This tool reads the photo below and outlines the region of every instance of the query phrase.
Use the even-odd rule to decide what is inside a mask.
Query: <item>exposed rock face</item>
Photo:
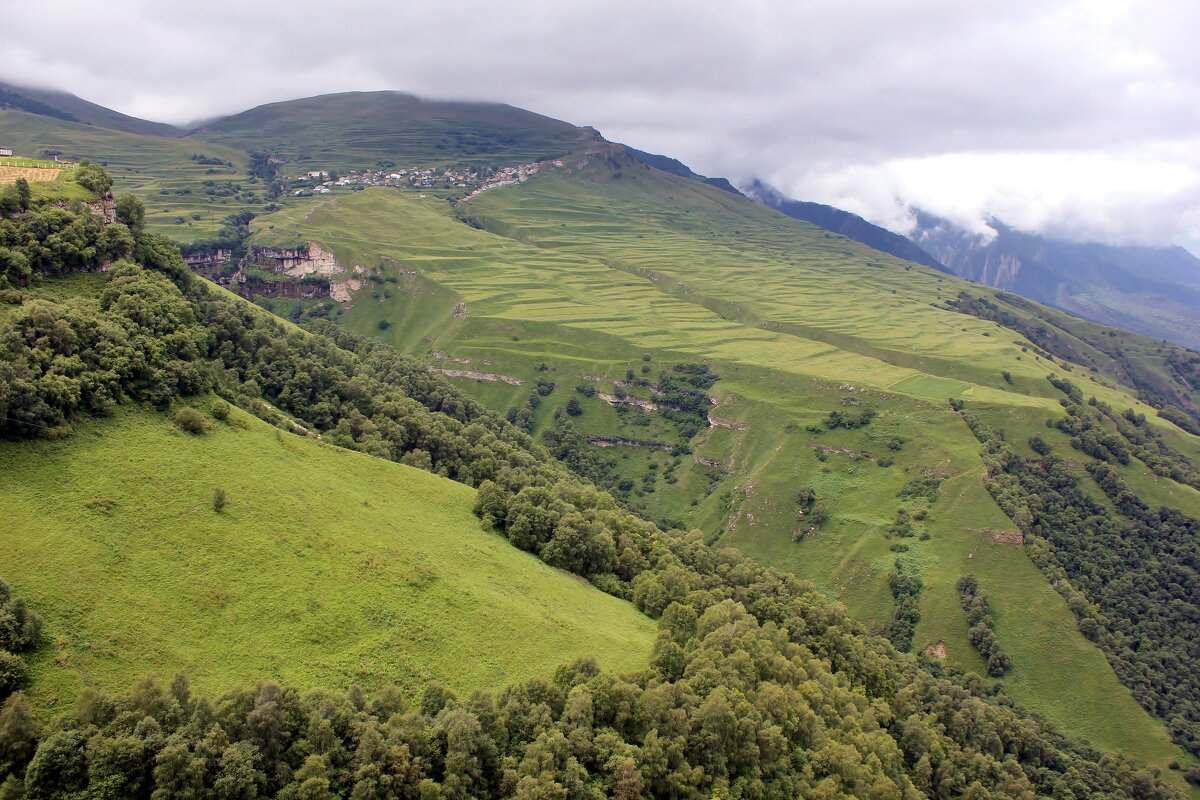
[[[591,435],[587,437],[588,442],[594,445],[602,447],[623,446],[640,447],[670,451],[672,446],[662,442],[642,440],[618,436],[598,435]]]
[[[470,370],[464,370],[429,366],[427,370],[450,377],[462,377],[489,382],[500,382],[512,385],[519,386],[524,384],[524,380],[511,376],[492,373],[487,373]]]
[[[349,280],[330,283],[329,292],[329,296],[334,300],[338,302],[349,302],[353,294],[364,286],[365,282],[358,278],[350,278]]]
[[[596,396],[611,406],[623,404],[633,406],[647,412],[656,412],[662,409],[660,405],[652,401],[630,396],[620,397],[610,393],[597,391]]]
[[[115,212],[115,199],[111,193],[106,193],[99,202],[88,204],[89,209],[92,213],[102,217],[105,224],[111,224],[116,221]]]
[[[191,250],[183,255],[183,260],[189,267],[195,270],[218,268],[229,264],[232,260],[232,249],[223,247]]]
[[[1175,342],[1194,349],[1200,348],[1200,326],[1196,326],[1196,309],[1200,307],[1200,261],[1183,248],[1072,242],[1021,231],[991,217],[984,233],[969,230],[925,212],[918,212],[911,239],[958,275],[1056,307],[1086,319]]]
[[[252,263],[274,272],[297,278],[302,278],[309,275],[330,276],[339,274],[345,270],[337,262],[332,252],[324,249],[318,243],[311,241],[302,247],[288,248],[255,246],[251,248],[249,259]]]

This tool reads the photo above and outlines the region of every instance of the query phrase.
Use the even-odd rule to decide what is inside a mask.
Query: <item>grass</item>
[[[285,159],[284,174],[295,175],[314,168],[342,170],[375,166],[378,161],[394,161],[400,168],[469,162],[492,165],[529,162],[558,156],[578,147],[584,137],[575,126],[506,105],[494,104],[429,101],[398,92],[356,92],[321,96],[265,105],[211,123],[196,134],[198,138],[248,150],[266,151]]]
[[[198,437],[177,431],[170,417],[124,407],[111,419],[83,424],[67,440],[0,443],[0,548],[4,553],[3,576],[45,617],[45,645],[33,656],[35,703],[40,710],[69,701],[86,685],[121,692],[147,671],[166,677],[184,670],[199,690],[214,694],[264,678],[306,688],[376,687],[394,681],[413,689],[435,679],[456,690],[495,689],[514,681],[547,676],[562,662],[590,654],[611,670],[636,670],[646,665],[655,625],[630,606],[484,532],[472,514],[473,490],[430,474],[282,433],[235,409],[229,421]],[[228,505],[218,514],[212,507],[215,487],[225,490]]]
[[[245,152],[213,143],[180,138],[132,134],[11,110],[0,110],[0,139],[19,151],[34,154],[49,150],[62,151],[63,157],[72,160],[88,158],[101,164],[114,176],[116,191],[130,191],[142,198],[147,207],[147,224],[151,230],[183,243],[213,237],[227,215],[246,210],[261,211],[267,201],[258,194],[259,188],[247,178],[249,159]],[[240,191],[230,196],[208,195],[205,180],[220,185],[231,183],[240,185]],[[222,165],[201,164],[191,158],[198,153],[225,161]]]
[[[757,559],[811,580],[865,623],[880,630],[893,614],[887,577],[897,556],[927,584],[914,649],[943,641],[952,665],[981,670],[953,584],[970,570],[994,599],[998,638],[1016,665],[1002,683],[1013,698],[1101,747],[1124,750],[1157,767],[1185,757],[1117,681],[1103,654],[1078,633],[1071,613],[1019,547],[992,545],[980,531],[1013,527],[983,488],[979,444],[945,404],[952,397],[1033,430],[1059,411],[1058,393],[1044,378],[1056,366],[1033,354],[1019,334],[944,307],[966,284],[956,278],[894,259],[696,182],[650,172],[616,156],[581,168],[544,172],[519,188],[489,191],[461,207],[482,229],[463,225],[446,202],[381,189],[333,197],[256,220],[253,242],[285,245],[312,238],[333,250],[341,263],[378,267],[381,278],[332,314],[341,324],[443,365],[520,377],[524,387],[459,378],[462,387],[493,408],[522,407],[533,381],[545,374],[559,385],[534,414],[533,432],[543,431],[579,382],[609,390],[650,353],[651,380],[672,363],[703,360],[722,376],[710,393],[719,401],[715,416],[744,424],[742,431],[710,427],[689,443],[691,455],[620,446],[599,451],[634,488],[626,497],[632,507],[703,530],[709,540],[735,546]],[[581,432],[678,443],[678,430],[656,415],[620,414],[597,398],[581,399],[583,413],[573,421]],[[946,479],[922,526],[930,538],[906,540],[908,551],[897,554],[885,532],[901,506],[918,507],[896,496],[907,479],[931,473]],[[814,486],[832,517],[816,535],[795,542],[797,489]],[[1153,411],[1103,375],[1078,376],[1088,394],[1153,417]],[[869,407],[880,413],[868,428],[809,433],[832,411]],[[899,453],[886,446],[892,436],[904,439]],[[1163,422],[1167,436],[1188,438]]]

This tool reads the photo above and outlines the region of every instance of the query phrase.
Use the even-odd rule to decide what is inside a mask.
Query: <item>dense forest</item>
[[[1022,457],[1002,436],[965,410],[962,416],[985,447],[989,491],[1025,534],[1029,554],[1071,606],[1083,634],[1102,648],[1123,683],[1148,710],[1166,720],[1176,742],[1200,754],[1200,677],[1193,668],[1200,656],[1200,620],[1195,611],[1200,594],[1200,522],[1169,508],[1152,509],[1138,497],[1110,464],[1127,463],[1132,452],[1154,464],[1151,454],[1142,455],[1138,419],[1123,427],[1082,402],[1082,392],[1070,382],[1056,377],[1053,383],[1064,392],[1067,415],[1056,425],[1072,436],[1073,447],[1091,458],[1085,470],[1112,502],[1108,506],[1091,497],[1063,459],[1039,436],[1028,443],[1039,458]],[[1151,436],[1165,462],[1179,464],[1181,481],[1194,475],[1194,465]]]
[[[30,798],[440,798],[745,797],[749,798],[1172,797],[1176,792],[1151,772],[1063,737],[972,677],[946,676],[871,634],[808,584],[703,542],[699,532],[667,531],[631,513],[585,478],[573,474],[524,432],[466,397],[412,359],[318,321],[310,333],[290,326],[190,275],[175,248],[143,231],[138,203],[121,198],[117,223],[100,227],[85,219],[86,210],[30,211],[0,222],[0,245],[31,266],[7,277],[2,299],[19,305],[0,326],[0,433],[10,437],[69,436],[71,420],[135,401],[167,410],[177,398],[213,393],[292,432],[317,431],[334,444],[427,469],[478,488],[477,509],[481,522],[556,567],[575,572],[661,621],[649,668],[631,675],[604,674],[588,661],[564,666],[553,679],[512,686],[497,694],[456,698],[437,685],[397,687],[374,696],[299,692],[267,682],[215,698],[194,697],[183,675],[164,687],[150,677],[119,698],[86,691],[54,720],[35,726],[23,692],[12,693],[0,711],[0,798]],[[104,266],[108,275],[96,302],[23,300],[41,275]],[[32,258],[64,230],[79,232],[79,257],[69,264]],[[113,239],[129,245],[115,250],[98,246]]]

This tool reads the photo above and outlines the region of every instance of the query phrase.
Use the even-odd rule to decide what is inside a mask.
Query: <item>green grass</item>
[[[927,583],[914,649],[943,640],[953,665],[980,670],[953,583],[971,570],[993,597],[999,641],[1017,664],[1003,683],[1013,698],[1101,747],[1123,750],[1159,767],[1184,756],[1120,684],[1100,651],[1081,636],[1068,609],[1019,547],[986,544],[980,530],[1012,527],[983,487],[979,444],[945,402],[954,396],[1031,431],[1059,412],[1058,393],[1044,378],[1053,365],[1031,353],[1016,333],[944,307],[966,284],[958,279],[892,258],[699,183],[651,172],[616,157],[596,160],[577,173],[545,172],[520,187],[487,192],[461,208],[484,228],[464,226],[445,202],[381,189],[327,199],[256,220],[254,243],[287,244],[313,239],[332,249],[341,263],[379,267],[392,280],[370,285],[334,315],[341,324],[443,365],[525,379],[524,387],[459,378],[457,384],[493,408],[521,407],[535,378],[545,374],[559,384],[533,417],[536,435],[582,381],[606,390],[652,355],[650,379],[674,362],[704,360],[722,377],[711,392],[720,402],[715,416],[745,424],[745,430],[706,429],[674,468],[675,483],[659,478],[649,492],[642,483],[654,462],[660,474],[676,460],[666,453],[626,447],[603,449],[619,477],[634,480],[630,506],[704,530],[706,537],[811,580],[870,626],[881,629],[893,612],[886,578],[897,556],[884,532],[904,502],[895,495],[907,479],[933,471],[947,479],[924,524],[929,540],[905,540],[911,549],[898,556]],[[653,415],[644,426],[595,399],[583,400],[579,431],[676,443],[675,428]],[[812,485],[830,509],[831,519],[816,535],[795,543],[795,492]],[[848,403],[880,412],[869,428],[811,434],[805,429]],[[1119,408],[1154,414],[1109,379],[1075,373],[1087,392]],[[815,445],[852,452],[819,458]],[[889,468],[854,453],[895,458]],[[906,440],[897,454],[886,447],[892,435]],[[722,468],[704,467],[695,457],[717,460]],[[1163,422],[1166,435],[1190,439]]]
[[[88,158],[101,164],[114,176],[116,192],[130,191],[142,198],[147,206],[147,223],[151,230],[183,243],[214,236],[225,216],[245,210],[261,211],[266,199],[248,200],[246,192],[258,194],[262,187],[249,182],[247,175],[249,160],[245,152],[213,143],[180,138],[132,134],[11,110],[0,110],[0,140],[23,152],[37,154],[45,150],[57,150],[70,160]],[[242,190],[237,196],[221,197],[207,195],[204,181],[240,183]],[[192,159],[197,153],[226,161],[226,165],[203,165]]]
[[[559,156],[579,147],[584,138],[576,126],[506,105],[422,100],[399,92],[356,92],[321,96],[265,105],[208,124],[194,136],[249,151],[266,151],[285,159],[284,174],[295,175],[315,168],[341,170],[372,167],[379,161],[394,161],[399,168],[469,162],[493,165],[530,162]]]
[[[304,688],[376,687],[396,681],[412,689],[435,679],[456,690],[495,689],[517,680],[549,676],[559,663],[590,654],[611,670],[636,670],[646,665],[655,625],[628,604],[601,593],[574,576],[557,571],[482,529],[471,512],[474,490],[424,472],[279,432],[239,411],[202,437],[180,433],[166,416],[125,407],[114,418],[83,424],[67,440],[0,443],[0,549],[5,553],[2,574],[45,619],[45,645],[33,656],[35,701],[39,709],[68,702],[86,685],[121,692],[147,671],[166,677],[184,670],[201,692],[216,693],[267,678]],[[225,488],[228,504],[221,514],[213,510],[214,487]]]

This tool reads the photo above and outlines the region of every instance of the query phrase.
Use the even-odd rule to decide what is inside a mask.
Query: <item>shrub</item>
[[[211,406],[211,415],[219,421],[224,421],[228,419],[231,410],[229,404],[222,400],[218,400]]]
[[[4,698],[21,688],[24,684],[28,676],[28,669],[24,660],[16,654],[0,649],[0,699]]]
[[[202,414],[196,409],[190,407],[186,407],[178,410],[175,415],[175,420],[177,425],[184,430],[195,435],[203,434],[210,429],[210,425]]]
[[[219,487],[214,490],[213,501],[214,512],[221,513],[225,507],[227,503],[225,490]]]

